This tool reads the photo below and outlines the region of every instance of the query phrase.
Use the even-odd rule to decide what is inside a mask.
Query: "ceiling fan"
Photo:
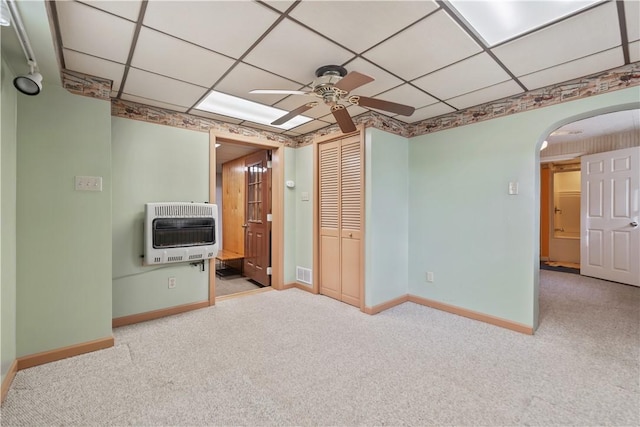
[[[315,73],[317,78],[312,84],[310,91],[281,90],[260,89],[249,92],[255,94],[272,94],[305,95],[321,98],[324,103],[328,105],[343,133],[355,132],[356,128],[351,117],[343,103],[378,109],[401,115],[410,116],[415,111],[414,107],[388,101],[356,95],[349,95],[351,91],[373,81],[372,77],[353,71],[348,73],[344,67],[336,65],[326,65],[317,69]],[[319,104],[316,100],[305,104],[293,110],[274,121],[271,125],[281,125]]]

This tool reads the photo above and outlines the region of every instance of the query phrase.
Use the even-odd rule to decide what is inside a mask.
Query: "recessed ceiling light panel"
[[[286,130],[288,130],[308,122],[313,119],[305,116],[297,116],[283,124],[275,126],[270,124],[287,112],[283,110],[219,92],[211,91],[207,97],[195,107],[198,109],[228,116]]]
[[[488,46],[492,46],[574,13],[601,1],[601,0],[549,0],[530,1],[514,0],[488,1],[449,0],[449,2],[459,14],[463,18],[473,27],[478,35],[484,39]]]

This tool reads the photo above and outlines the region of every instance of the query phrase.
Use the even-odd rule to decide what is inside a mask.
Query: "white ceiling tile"
[[[479,52],[481,49],[465,31],[443,11],[439,11],[367,52],[363,56],[385,69],[408,80],[413,79],[443,67]]]
[[[120,86],[125,68],[123,64],[105,60],[66,49],[63,49],[63,53],[66,69],[94,76],[112,80],[112,90],[117,92]]]
[[[260,42],[247,56],[244,61],[282,76],[298,82],[311,82],[315,77],[315,70],[322,66],[332,64],[343,64],[353,57],[351,53],[309,30],[286,18]]]
[[[408,84],[404,84],[389,91],[375,96],[375,98],[389,101],[409,105],[418,108],[436,103],[436,99]]]
[[[437,9],[437,4],[432,1],[336,1],[332,2],[318,1],[303,1],[295,7],[289,15],[346,47],[359,53],[364,51],[407,26]]]
[[[215,90],[247,99],[264,104],[271,105],[283,99],[286,95],[256,94],[250,94],[250,90],[260,89],[300,90],[303,85],[283,78],[244,63],[239,63],[215,88]]]
[[[640,39],[640,2],[637,0],[625,0],[624,3],[626,24],[627,28],[628,41],[635,41]]]
[[[83,0],[81,2],[94,7],[133,21],[137,21],[140,11],[142,1],[140,0],[112,1],[97,0]]]
[[[344,66],[349,71],[356,71],[374,78],[375,80],[354,90],[354,94],[365,96],[373,96],[397,86],[398,86],[404,82],[391,74],[370,63],[370,62],[358,57]]]
[[[523,92],[522,88],[517,83],[512,80],[511,80],[489,87],[454,98],[445,101],[457,109],[461,109],[496,100]]]
[[[280,0],[266,0],[263,2],[273,7],[281,12],[285,12],[294,2],[293,0],[286,1]]]
[[[443,103],[438,103],[418,109],[414,112],[414,114],[408,117],[399,115],[394,116],[394,118],[407,123],[412,123],[441,115],[455,111],[454,109]]]
[[[282,133],[287,136],[296,137],[302,135],[301,133],[297,132],[290,131],[286,131]]]
[[[212,119],[215,120],[234,124],[238,124],[242,122],[242,120],[226,116],[216,114],[201,110],[196,109],[192,109],[189,114],[191,114]]]
[[[615,48],[610,50],[573,61],[520,77],[519,79],[529,90],[563,82],[623,65],[624,61],[622,50],[621,48]]]
[[[275,21],[279,15],[270,9],[256,2],[240,1],[171,1],[153,0],[148,3],[143,23],[145,25],[213,50],[236,58],[240,57]]]
[[[195,104],[197,100],[207,92],[207,89],[162,76],[133,68],[130,68],[124,88],[124,92],[129,94],[185,107],[190,107]]]
[[[126,20],[77,2],[65,1],[56,3],[62,42],[63,47],[121,63],[126,63],[131,46],[135,24]]]
[[[136,102],[137,103],[161,108],[179,112],[186,112],[187,108],[169,103],[159,101],[129,94],[123,92],[121,99],[128,101]]]
[[[234,64],[234,60],[206,49],[148,28],[143,27],[140,32],[136,48],[131,62],[132,66],[194,84],[209,88]]]
[[[635,62],[640,61],[640,41],[635,41],[637,42],[631,43],[629,44],[630,62]]]
[[[110,93],[110,97],[112,98],[116,98],[118,94],[118,91],[116,91],[112,90]]]
[[[447,99],[485,87],[490,86],[509,79],[509,75],[486,53],[482,53],[413,81],[412,83],[437,97],[441,99]]]
[[[527,74],[620,45],[620,32],[617,23],[617,12],[615,2],[608,2],[588,11],[493,49],[497,57],[517,76]]]
[[[305,134],[331,125],[331,123],[326,122],[319,120],[316,120],[309,122],[292,129],[290,130],[299,134]]]

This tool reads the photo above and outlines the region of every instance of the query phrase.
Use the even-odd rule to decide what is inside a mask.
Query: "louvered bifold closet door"
[[[336,299],[341,299],[340,272],[340,241],[339,237],[340,209],[339,187],[340,177],[339,159],[340,151],[340,140],[319,145],[319,193],[320,251],[320,273],[321,293]]]
[[[320,276],[321,292],[326,295],[356,306],[360,306],[362,215],[362,158],[359,135],[342,140],[320,145],[320,246]]]
[[[341,222],[341,300],[353,305],[360,306],[360,292],[361,220],[361,207],[362,203],[361,196],[361,171],[360,138],[358,136],[342,140],[341,149],[340,164],[341,178],[340,182]]]

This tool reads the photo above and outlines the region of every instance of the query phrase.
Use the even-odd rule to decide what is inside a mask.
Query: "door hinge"
[[[267,219],[266,217],[267,222],[272,222],[272,214],[267,214]]]
[[[271,274],[272,276],[272,267],[267,267],[266,272],[266,274],[270,276]]]

